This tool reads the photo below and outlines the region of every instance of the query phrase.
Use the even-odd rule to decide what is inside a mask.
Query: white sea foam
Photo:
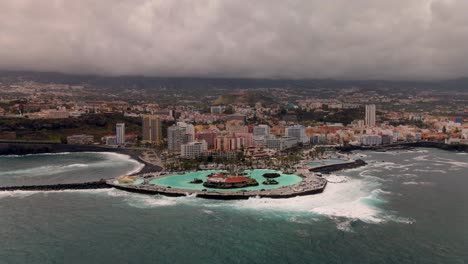
[[[417,221],[411,218],[400,217],[391,215],[387,215],[382,218],[386,220],[384,221],[388,221],[395,222],[405,224],[413,224]]]
[[[338,176],[340,175],[331,174],[323,177],[330,183],[343,183],[349,181],[349,178],[346,176]]]
[[[69,152],[61,152],[57,153],[43,153],[31,154],[27,154],[23,156],[52,156],[67,155],[71,153]],[[21,157],[20,155],[17,156]]]
[[[380,222],[378,217],[380,210],[373,206],[366,200],[362,199],[369,196],[370,188],[374,188],[375,184],[369,184],[361,180],[354,179],[342,184],[329,184],[322,194],[284,199],[252,198],[245,201],[237,201],[227,204],[237,209],[268,210],[278,210],[283,211],[309,213],[331,217],[341,217],[361,220],[367,222]]]
[[[142,196],[137,198],[133,197],[127,199],[128,204],[131,206],[139,208],[150,208],[166,206],[172,206],[177,204],[177,201],[173,199],[162,199],[159,197],[144,195]]]
[[[177,198],[167,197],[163,197],[158,195],[154,195],[140,194],[123,191],[117,189],[111,188],[113,189],[103,189],[106,190],[98,194],[104,194],[113,197],[122,199],[124,202],[133,207],[142,208],[151,208],[165,206],[172,206],[177,204]]]
[[[430,156],[428,155],[422,155],[420,156],[414,157],[413,160],[420,161],[429,161],[429,159],[426,159]]]
[[[383,190],[379,188],[380,189],[376,189],[371,192],[371,194],[379,194],[379,195],[381,194],[388,195],[392,194],[392,192],[386,191]]]
[[[413,171],[419,172],[434,173],[440,173],[445,174],[448,172],[444,170],[425,169],[416,169]]]
[[[70,165],[62,166],[62,168],[85,168],[90,166],[87,164],[72,164]]]
[[[131,170],[125,173],[128,175],[135,174],[141,171],[145,166],[146,165],[142,163],[134,159],[133,159],[128,155],[119,153],[109,152],[103,152],[103,154],[115,157],[119,159],[127,160],[135,164],[135,167]]]
[[[405,173],[401,174],[400,173],[396,174],[388,174],[389,177],[402,178],[406,179],[407,178],[417,178],[418,176],[418,175],[410,173]]]
[[[420,182],[412,181],[409,181],[401,183],[404,185],[433,185],[433,183],[431,182]]]
[[[1,192],[0,193],[0,199],[3,198],[15,197],[16,198],[22,198],[27,197],[38,193],[40,192],[32,191],[3,191]]]
[[[378,175],[383,170],[368,169],[367,170],[363,170],[363,171],[359,173],[359,177],[360,175],[361,177],[376,181],[388,181],[386,180],[381,178],[374,175]],[[372,173],[373,175],[369,174]]]
[[[46,175],[48,176],[68,172],[74,170],[78,170],[89,167],[98,168],[96,167],[102,168],[111,167],[116,162],[123,160],[132,164],[131,168],[126,172],[122,174],[133,174],[137,173],[143,169],[145,165],[131,158],[130,156],[122,154],[109,152],[80,152],[80,154],[100,154],[105,156],[105,160],[100,160],[95,162],[91,162],[87,164],[81,163],[72,164],[66,165],[53,165],[43,166],[13,170],[8,170],[0,171],[0,175],[7,175],[11,177],[38,177]],[[29,155],[40,156],[44,156],[67,155],[72,153],[66,152],[61,153],[55,153],[33,154]]]
[[[350,219],[348,219],[344,221],[342,221],[338,219],[334,220],[337,222],[337,229],[346,232],[353,232],[352,227],[351,229],[352,220]]]
[[[50,194],[72,193],[83,194],[102,194],[106,195],[109,193],[110,189],[87,189],[83,190],[61,190],[39,191],[25,191],[21,190],[13,191],[1,191],[0,194],[0,198],[10,197],[21,198],[22,198],[34,195],[42,195],[46,196]]]

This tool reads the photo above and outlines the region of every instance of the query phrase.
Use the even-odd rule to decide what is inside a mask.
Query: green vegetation
[[[77,118],[61,119],[34,119],[34,120],[23,118],[0,118],[0,131],[15,131],[17,136],[17,141],[42,141],[63,142],[66,137],[75,134],[84,134],[93,135],[96,141],[106,135],[115,134],[115,124],[123,121],[126,125],[126,132],[141,135],[141,120],[137,118],[124,117],[122,114],[95,114],[93,115],[85,115]]]
[[[295,112],[298,121],[305,124],[313,124],[313,122],[318,122],[341,123],[348,126],[351,122],[355,120],[364,118],[364,113],[363,109],[358,108],[356,109],[345,109],[339,110],[335,112],[330,112],[326,111],[324,112],[312,111],[310,112],[299,109],[296,109]]]
[[[269,104],[276,102],[273,98],[257,92],[244,92],[246,93],[238,94],[231,94],[223,95],[217,98],[213,103],[215,105],[220,105],[239,104],[241,103],[248,104],[252,105],[256,103]]]

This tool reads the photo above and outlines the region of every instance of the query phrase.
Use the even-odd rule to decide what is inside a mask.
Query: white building
[[[363,120],[357,120],[356,123],[356,127],[359,128],[364,128],[365,126],[365,121]]]
[[[312,144],[317,145],[323,145],[327,144],[328,140],[327,141],[327,136],[324,134],[315,134],[311,136]]]
[[[382,137],[378,135],[362,135],[361,138],[361,144],[367,146],[374,146],[381,145],[382,143]]]
[[[111,146],[116,146],[117,144],[116,136],[106,136],[102,138],[102,140],[106,145]]]
[[[117,123],[116,126],[116,144],[119,145],[124,145],[125,143],[125,123]]]
[[[194,125],[183,122],[177,122],[177,126],[181,128],[185,129],[184,143],[188,143],[194,141],[195,139],[195,130]]]
[[[373,104],[369,105],[366,105],[365,108],[365,125],[369,127],[374,127],[376,124],[376,106]]]
[[[159,143],[162,139],[162,125],[159,116],[155,115],[145,115],[143,118],[143,141],[151,143]]]
[[[210,109],[211,113],[214,114],[219,114],[224,113],[224,112],[226,108],[225,106],[221,105],[217,106],[211,106]]]
[[[291,137],[286,136],[279,138],[270,138],[266,139],[266,143],[265,146],[270,149],[280,150],[280,151],[293,147],[297,145],[298,141],[295,137]]]
[[[270,127],[267,125],[258,125],[253,128],[253,135],[255,140],[260,140],[265,139],[269,136],[270,132]]]
[[[288,127],[287,127],[285,132],[286,134],[286,136],[296,138],[298,142],[301,142],[305,144],[310,142],[310,138],[305,135],[305,127],[301,125],[296,125]]]
[[[207,151],[208,147],[207,146],[207,142],[203,140],[201,141],[196,141],[181,145],[181,157],[186,158],[195,158],[201,156],[203,152]]]
[[[168,151],[171,152],[176,152],[180,151],[181,147],[182,144],[187,142],[185,142],[186,129],[182,127],[176,126],[178,125],[173,125],[167,129],[167,135]]]

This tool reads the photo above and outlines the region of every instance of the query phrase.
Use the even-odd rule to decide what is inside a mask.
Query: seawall
[[[367,150],[376,151],[405,149],[418,148],[435,148],[450,151],[468,152],[468,145],[452,145],[446,144],[442,142],[428,141],[420,141],[416,142],[406,142],[390,144],[375,146],[361,146],[349,145],[340,147],[336,147],[337,150],[345,151],[347,152],[355,150]]]
[[[312,172],[329,173],[342,170],[356,168],[367,165],[368,164],[364,161],[360,159],[359,159],[352,162],[345,163],[326,165],[310,169],[308,170]]]
[[[62,184],[40,185],[17,186],[0,187],[0,191],[50,191],[71,190],[75,190],[96,189],[100,189],[113,188],[109,185],[103,180],[100,181],[81,183]]]
[[[251,198],[265,198],[280,199],[317,194],[321,193],[325,190],[327,183],[325,180],[321,186],[313,189],[309,189],[301,191],[287,191],[280,193],[277,192],[273,193],[268,193],[268,191],[251,191],[223,192],[211,191],[203,192],[205,191],[182,190],[171,188],[146,187],[142,186],[125,186],[110,184],[117,189],[129,192],[144,194],[150,194],[155,195],[157,194],[172,197],[179,197],[195,195],[198,198],[218,200],[245,200]]]

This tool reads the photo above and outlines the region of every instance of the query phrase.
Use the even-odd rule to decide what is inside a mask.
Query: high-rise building
[[[116,141],[117,145],[124,145],[125,143],[125,123],[117,123],[116,126]]]
[[[234,121],[230,121],[226,122],[226,131],[234,133],[248,133],[248,127],[244,125],[245,124],[241,121],[236,120]]]
[[[181,145],[181,157],[188,158],[195,158],[201,156],[203,152],[207,151],[207,145],[206,141],[202,140],[203,141],[196,141]]]
[[[208,149],[212,149],[214,146],[217,133],[213,131],[204,131],[195,134],[195,139],[199,141],[203,140],[206,141],[208,148]]]
[[[162,139],[162,127],[160,118],[156,115],[145,115],[143,118],[143,141],[145,141],[149,143],[153,143],[158,144]]]
[[[192,124],[188,124],[184,122],[177,122],[177,126],[185,129],[184,143],[188,143],[194,141],[195,137],[195,129],[193,125]]]
[[[253,130],[253,135],[255,139],[264,139],[268,137],[270,133],[270,127],[267,125],[257,125],[259,126],[255,126]]]
[[[181,149],[181,145],[188,142],[185,141],[186,135],[186,129],[182,127],[176,126],[178,125],[173,125],[167,129],[167,135],[168,151],[171,152],[179,152]]]
[[[308,143],[310,142],[310,138],[306,136],[305,131],[305,127],[301,125],[295,125],[286,128],[286,136],[295,138],[299,141],[297,142]]]
[[[246,137],[236,136],[218,136],[215,141],[215,149],[219,151],[227,151],[240,150],[240,149],[249,147],[248,143],[249,143],[247,138]]]
[[[365,125],[369,127],[374,127],[376,124],[376,106],[373,104],[369,105],[366,105],[365,116]]]

